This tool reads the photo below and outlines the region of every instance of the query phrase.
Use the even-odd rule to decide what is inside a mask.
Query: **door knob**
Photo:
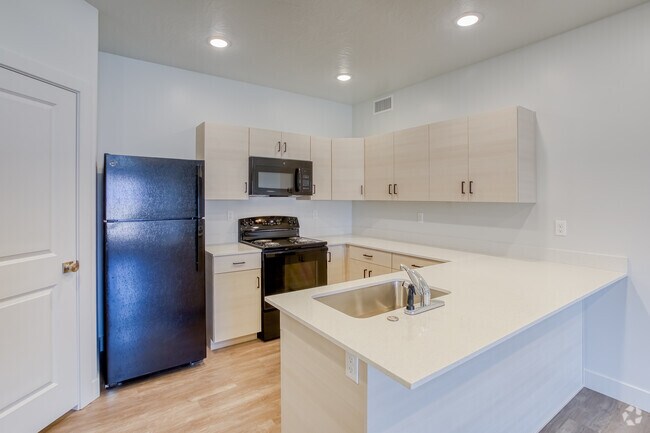
[[[64,262],[62,265],[63,269],[63,273],[77,272],[79,269],[79,262],[75,260],[76,261],[72,261]]]

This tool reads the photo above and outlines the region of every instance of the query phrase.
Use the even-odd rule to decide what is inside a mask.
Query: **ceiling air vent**
[[[378,100],[374,101],[374,114],[378,114],[384,112],[392,110],[393,106],[392,100],[392,96],[388,96],[388,97]]]

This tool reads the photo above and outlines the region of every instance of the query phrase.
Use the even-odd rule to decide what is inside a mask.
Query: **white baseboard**
[[[585,369],[584,374],[585,382],[585,386],[590,389],[641,409],[650,413],[650,391],[642,389],[630,384],[622,382],[612,378],[590,370]]]
[[[257,339],[257,334],[251,334],[249,335],[219,342],[215,342],[211,339],[209,340],[210,348],[211,350],[215,350],[226,347],[254,340]]]

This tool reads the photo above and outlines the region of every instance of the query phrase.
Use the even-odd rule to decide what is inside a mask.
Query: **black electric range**
[[[280,337],[279,311],[264,301],[264,297],[272,295],[306,289],[327,284],[327,242],[319,240],[300,237],[299,232],[299,223],[297,218],[288,216],[265,216],[259,217],[244,218],[239,220],[239,242],[262,249],[262,309],[261,331],[257,337],[265,341]]]

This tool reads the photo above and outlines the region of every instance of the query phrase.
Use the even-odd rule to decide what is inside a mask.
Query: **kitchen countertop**
[[[223,244],[209,245],[205,247],[206,252],[209,252],[212,256],[216,257],[223,256],[230,256],[234,255],[243,254],[259,253],[262,251],[260,249],[247,245],[240,243],[230,243],[228,244]]]
[[[441,298],[447,303],[444,307],[409,317],[401,309],[372,317],[360,319],[351,317],[313,299],[315,295],[346,291],[398,278],[406,279],[406,274],[401,272],[267,297],[268,302],[295,320],[409,388],[415,388],[474,357],[556,313],[625,277],[625,273],[540,261],[517,260],[399,242],[353,236],[320,237],[331,245],[347,244],[439,260],[448,263],[417,269],[431,286],[452,292]],[[393,322],[386,320],[389,315],[399,316],[399,321]]]

